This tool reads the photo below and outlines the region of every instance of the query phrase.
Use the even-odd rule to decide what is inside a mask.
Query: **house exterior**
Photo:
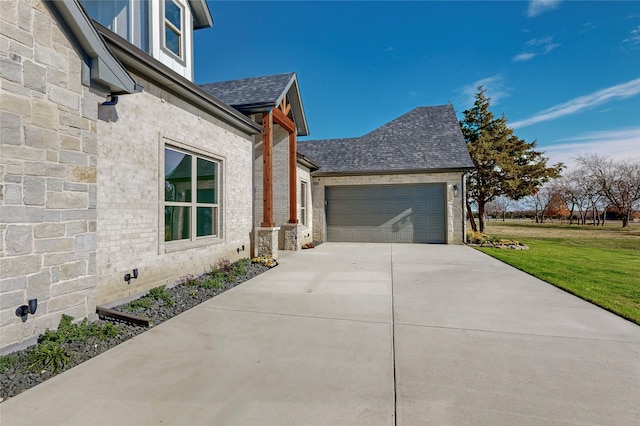
[[[263,131],[256,138],[254,157],[255,207],[252,252],[275,257],[279,250],[299,250],[303,244],[312,242],[311,194],[309,190],[310,180],[310,171],[318,169],[313,161],[297,154],[297,137],[309,134],[296,73],[286,73],[277,75],[265,76],[205,84],[201,85],[204,90],[223,101],[262,125]]]
[[[176,282],[181,276],[204,272],[223,258],[231,261],[260,254],[277,258],[280,250],[296,250],[313,241],[396,241],[461,243],[463,232],[463,173],[472,165],[451,106],[420,108],[360,138],[298,143],[297,138],[309,134],[296,73],[291,73],[199,85],[193,83],[193,31],[210,27],[213,22],[205,0],[128,0],[110,1],[72,0],[0,0],[0,355],[33,343],[44,330],[56,328],[63,313],[78,319],[95,317],[96,306],[108,307],[137,297],[152,288]],[[37,299],[37,313],[24,315],[18,308]],[[368,211],[365,228],[357,221]]]
[[[153,287],[171,283],[187,274],[205,272],[222,257],[233,261],[250,255],[254,222],[254,180],[252,175],[255,138],[263,132],[262,125],[193,84],[192,31],[213,24],[205,0],[168,0],[163,2],[132,0],[114,2],[18,0],[0,3],[0,112],[1,116],[0,179],[0,354],[34,342],[37,335],[58,325],[61,315],[94,318],[97,305],[107,306],[137,296]],[[15,309],[35,298],[38,302],[36,315],[19,316]],[[125,274],[138,277],[125,282]]]
[[[299,144],[298,150],[315,161],[321,168],[312,175],[313,221],[313,241],[391,242],[463,244],[465,230],[464,173],[474,167],[452,105],[440,106],[418,108],[359,138],[306,141]]]

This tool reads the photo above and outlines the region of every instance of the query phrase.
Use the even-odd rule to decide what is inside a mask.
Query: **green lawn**
[[[623,317],[640,325],[640,238],[637,234],[638,229],[622,231],[616,227],[595,228],[564,225],[542,225],[527,223],[510,223],[489,224],[486,234],[500,238],[515,239],[528,245],[531,249],[522,251],[487,248],[478,248],[483,252]]]

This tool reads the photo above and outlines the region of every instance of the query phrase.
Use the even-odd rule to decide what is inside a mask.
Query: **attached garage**
[[[335,186],[325,188],[327,240],[334,242],[383,242],[406,243],[446,243],[445,189],[443,184],[423,185],[381,185]]]
[[[459,123],[452,105],[419,107],[362,136],[353,138],[306,141],[298,144],[298,151],[320,167],[312,173],[313,241],[462,244],[465,233],[465,173],[474,168]]]

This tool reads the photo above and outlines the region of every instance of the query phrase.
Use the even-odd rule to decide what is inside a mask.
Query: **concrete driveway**
[[[80,424],[138,425],[159,424],[254,425],[429,425],[463,424],[512,425],[587,424],[640,425],[640,327],[626,321],[469,248],[464,246],[327,243],[283,258],[278,267],[0,405],[1,425],[50,424]]]

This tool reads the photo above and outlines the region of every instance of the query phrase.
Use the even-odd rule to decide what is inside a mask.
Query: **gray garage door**
[[[325,188],[328,241],[341,242],[395,242],[418,243],[445,243],[445,220],[444,185],[437,185],[390,185],[368,186],[337,186]]]

